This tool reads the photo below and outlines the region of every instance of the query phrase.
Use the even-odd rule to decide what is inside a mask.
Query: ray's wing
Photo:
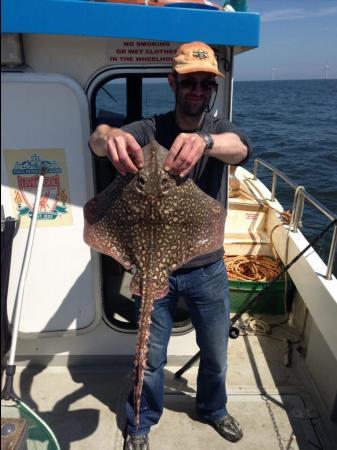
[[[130,231],[125,216],[125,207],[121,198],[122,192],[128,181],[127,177],[121,177],[118,175],[112,183],[103,191],[87,202],[84,207],[84,216],[85,220],[83,237],[85,242],[91,247],[99,252],[112,257],[125,267],[126,269],[130,269],[134,264],[132,250],[129,244]]]
[[[199,189],[191,180],[188,180],[163,200],[158,213],[159,215],[153,236],[154,240],[154,250],[152,256],[154,263],[151,276],[155,287],[155,298],[160,298],[167,294],[169,284],[168,279],[169,274],[196,257],[222,248],[224,236],[225,210],[222,205]],[[132,292],[138,295],[143,295],[140,286],[141,278],[137,272],[132,279],[131,288]]]
[[[220,203],[206,194],[194,184],[191,180],[187,180],[171,198],[167,198],[163,208],[164,213],[161,217],[165,217],[165,211],[169,213],[166,220],[163,220],[162,227],[163,228],[162,235],[163,240],[162,247],[167,249],[166,254],[166,263],[169,271],[175,270],[194,258],[211,252],[219,249],[223,246],[225,215],[225,209]]]
[[[166,246],[171,249],[168,255],[168,267],[170,271],[174,270],[196,257],[219,249],[223,246],[225,219],[225,209],[220,203],[205,193],[194,184],[190,179],[179,189],[179,197],[173,201],[172,215],[169,220],[169,223],[164,226],[168,232],[164,234],[166,241]]]

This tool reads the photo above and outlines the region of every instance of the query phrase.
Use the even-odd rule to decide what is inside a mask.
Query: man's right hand
[[[125,175],[128,173],[136,173],[144,164],[143,151],[135,139],[131,134],[127,133],[120,129],[116,128],[112,128],[106,125],[99,125],[91,136],[89,141],[91,149],[99,156],[106,156],[121,175]]]

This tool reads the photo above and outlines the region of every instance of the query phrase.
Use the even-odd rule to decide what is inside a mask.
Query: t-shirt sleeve
[[[240,130],[236,125],[223,118],[219,118],[215,123],[214,126],[214,131],[212,131],[216,134],[219,134],[227,132],[231,132],[237,134],[248,150],[246,158],[237,164],[232,164],[235,165],[240,165],[245,163],[251,157],[252,151],[252,147],[251,143],[247,137]]]
[[[139,144],[142,147],[148,144],[150,140],[154,139],[154,132],[155,126],[154,122],[152,118],[144,119],[143,120],[137,121],[121,126],[120,129],[126,132],[131,134],[136,140]],[[99,156],[95,154],[91,147],[89,141],[88,144],[91,153],[95,158],[104,160],[108,157],[105,156]]]
[[[131,134],[136,140],[141,147],[143,147],[148,144],[150,140],[154,139],[155,127],[154,121],[152,118],[148,118],[130,123],[121,127],[122,130],[126,132]]]

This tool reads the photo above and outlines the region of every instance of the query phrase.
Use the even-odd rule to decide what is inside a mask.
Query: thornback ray
[[[151,141],[143,150],[144,158],[144,166],[136,174],[124,176],[118,175],[106,189],[87,202],[84,208],[85,223],[84,228],[84,241],[95,250],[113,258],[134,274],[130,285],[131,293],[142,297],[138,327],[138,333],[135,356],[134,371],[134,403],[135,425],[139,426],[140,401],[148,350],[147,346],[150,334],[151,316],[155,300],[165,296],[169,288],[168,278],[171,273],[195,257],[220,249],[223,245],[224,232],[225,210],[221,204],[206,194],[190,179],[175,177],[163,170],[163,164],[168,152],[155,141]]]

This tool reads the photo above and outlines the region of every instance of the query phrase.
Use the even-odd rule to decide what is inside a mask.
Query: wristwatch
[[[208,133],[206,133],[202,131],[196,131],[196,135],[197,133],[203,140],[205,144],[205,148],[204,151],[212,149],[214,142],[212,136]]]

